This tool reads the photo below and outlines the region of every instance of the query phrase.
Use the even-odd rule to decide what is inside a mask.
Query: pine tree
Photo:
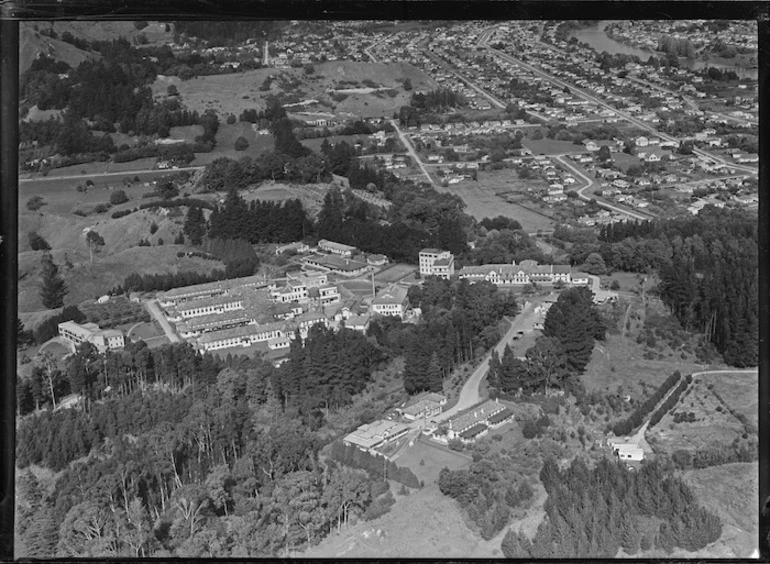
[[[42,284],[40,295],[44,307],[51,309],[62,307],[64,304],[64,296],[69,292],[65,282],[59,273],[58,267],[54,264],[50,253],[45,253],[42,258],[42,272],[41,276]]]

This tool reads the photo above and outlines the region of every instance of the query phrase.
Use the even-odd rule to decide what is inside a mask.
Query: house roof
[[[440,258],[442,259],[437,259],[433,264],[433,266],[448,266],[453,263],[453,258]]]
[[[357,250],[357,248],[353,246],[343,244],[323,239],[319,240],[318,245],[336,249],[341,251],[348,252],[352,252]]]
[[[355,431],[346,436],[345,440],[351,443],[368,448],[376,445],[386,438],[393,436],[409,429],[407,425],[392,421],[379,420],[371,423],[362,425]]]
[[[443,252],[442,250],[434,248],[425,248],[420,251],[420,254],[439,254]]]
[[[407,298],[407,289],[400,286],[392,285],[381,291],[372,301],[372,305],[403,304]]]
[[[246,325],[233,328],[209,332],[202,335],[197,339],[200,344],[217,342],[223,340],[233,338],[246,337],[263,333],[275,331],[282,331],[284,326],[284,322],[275,322],[258,325]]]
[[[478,423],[482,423],[494,414],[505,409],[504,405],[498,403],[493,400],[488,400],[474,406],[463,412],[449,419],[447,423],[456,431],[461,432],[469,428]]]

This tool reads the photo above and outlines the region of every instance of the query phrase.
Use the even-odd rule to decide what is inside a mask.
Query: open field
[[[72,215],[76,210],[81,209],[87,211],[99,204],[108,204],[112,190],[122,189],[131,201],[111,209],[107,212],[110,214],[117,209],[132,208],[146,201],[142,199],[142,195],[153,191],[152,187],[144,186],[144,182],[127,185],[123,184],[123,176],[100,177],[94,181],[94,186],[88,188],[88,192],[77,192],[77,185],[84,185],[84,179],[63,179],[49,182],[35,181],[20,184],[19,197],[20,227],[33,215],[39,216],[40,212],[51,215],[64,216],[77,220],[84,218]],[[27,211],[26,203],[34,194],[42,197],[45,203],[37,212],[31,213]],[[48,241],[53,246],[54,242]]]
[[[389,266],[375,275],[375,281],[385,283],[393,283],[398,281],[417,270],[418,269],[414,265],[400,264],[394,264],[396,265]]]
[[[758,376],[745,373],[730,373],[726,374],[707,374],[698,379],[706,385],[713,385],[713,391],[717,393],[729,408],[745,415],[756,427],[758,423]]]
[[[298,555],[304,558],[448,558],[477,558],[502,557],[499,549],[500,539],[483,540],[468,528],[461,515],[459,503],[441,494],[436,485],[426,483],[426,487],[413,491],[407,496],[395,495],[396,502],[388,513],[372,521],[361,521],[338,533],[334,533],[315,546]],[[390,486],[397,491],[399,485]]]
[[[253,200],[276,201],[282,201],[290,199],[300,199],[304,208],[311,217],[314,217],[321,209],[326,192],[329,188],[329,184],[317,184],[295,185],[272,181],[266,181],[257,186],[241,191],[241,196],[247,203]],[[224,194],[220,193],[219,196],[224,198]]]
[[[579,153],[585,152],[583,145],[576,145],[571,142],[545,138],[537,140],[528,137],[522,140],[522,145],[530,149],[534,155],[551,155]]]
[[[705,556],[727,558],[749,558],[757,547],[759,529],[757,508],[759,504],[758,462],[751,463],[735,463],[684,472],[684,479],[691,487],[700,504],[719,516],[723,524],[723,533],[718,541],[697,554],[685,553],[690,557],[696,556],[701,557]]]
[[[478,220],[500,216],[509,217],[518,221],[526,232],[534,232],[538,230],[549,230],[554,228],[555,224],[553,220],[542,215],[505,200],[499,196],[495,195],[495,191],[500,191],[500,186],[493,188],[494,184],[489,183],[485,173],[479,173],[479,181],[467,180],[445,188],[441,187],[436,188],[440,191],[447,192],[461,197],[466,205],[465,212]]]
[[[148,339],[164,335],[163,330],[158,325],[156,321],[150,322],[143,322],[136,325],[132,325],[133,329],[131,330],[130,337],[137,339]]]
[[[286,94],[302,100],[311,99],[319,100],[325,112],[331,109],[338,115],[350,117],[368,117],[391,116],[400,106],[408,104],[412,92],[405,92],[397,79],[410,78],[415,91],[436,89],[436,83],[420,70],[406,63],[381,64],[345,61],[314,64],[315,72],[311,77],[305,76],[303,68],[280,69],[266,68],[240,73],[199,77],[184,82],[175,77],[159,77],[152,86],[154,96],[165,96],[167,87],[171,84],[176,84],[183,103],[191,110],[202,112],[213,108],[220,116],[231,113],[237,116],[245,109],[254,108],[259,111],[265,107],[264,98],[271,94],[276,95]],[[384,93],[338,95],[338,102],[328,94],[329,90],[363,86],[363,80],[372,80],[379,86],[398,90],[398,94],[393,98]],[[259,90],[266,78],[271,75],[279,79],[273,81],[269,91]],[[280,86],[287,83],[280,77],[301,82],[295,87],[284,91]]]
[[[744,414],[752,422],[756,430],[758,414],[758,378],[756,374],[714,374],[696,378],[675,407],[665,415],[655,427],[647,431],[648,440],[653,443],[656,451],[671,453],[680,449],[692,451],[710,447],[715,448],[729,446],[735,439],[741,439],[746,430],[744,425],[730,410]],[[674,415],[678,412],[684,414],[693,413],[694,421],[674,422]],[[724,402],[715,395],[715,390]]]
[[[234,159],[238,159],[244,156],[256,157],[265,152],[274,149],[274,139],[272,135],[257,135],[253,128],[251,123],[245,122],[237,122],[234,124],[228,124],[223,121],[220,125],[216,137],[216,145],[211,153],[217,157],[225,156]],[[235,141],[241,136],[247,139],[249,145],[244,151],[238,151],[234,149]]]
[[[402,455],[397,458],[396,463],[400,466],[405,466],[411,469],[419,480],[423,481],[426,485],[436,483],[440,472],[445,467],[454,470],[466,468],[472,460],[470,456],[452,451],[445,447],[439,446],[424,438],[420,437],[414,441],[413,446],[406,448]]]
[[[620,386],[633,397],[640,397],[641,383],[645,382],[648,386],[658,387],[672,373],[678,369],[684,374],[690,373],[705,369],[704,365],[683,361],[678,358],[659,360],[650,360],[643,357],[644,346],[628,338],[609,334],[605,341],[599,341],[593,350],[592,357],[582,378],[588,392],[599,391],[611,392],[617,390]]]
[[[326,138],[332,145],[344,142],[352,146],[358,143],[365,143],[368,139],[368,135],[337,135],[324,138],[310,138],[301,140],[302,144],[308,147],[315,152],[320,154],[322,144]]]
[[[177,251],[188,249],[184,246],[167,244],[162,246],[140,247],[132,247],[108,256],[95,258],[92,266],[88,259],[88,252],[84,249],[65,253],[74,266],[70,269],[64,266],[64,251],[53,252],[54,262],[60,267],[60,271],[69,289],[69,293],[65,298],[65,304],[77,304],[85,300],[101,296],[115,286],[121,284],[130,273],[161,273],[194,271],[207,273],[216,268],[223,268],[222,262],[207,260],[196,257],[176,257]],[[19,312],[36,312],[44,309],[39,299],[40,279],[40,258],[43,251],[35,252],[30,251],[19,254]]]

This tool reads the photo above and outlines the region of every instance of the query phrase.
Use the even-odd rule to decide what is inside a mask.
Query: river
[[[609,37],[603,30],[614,21],[601,21],[591,26],[573,31],[569,34],[579,41],[587,44],[599,53],[606,51],[610,54],[622,54],[638,56],[642,61],[646,61],[652,55],[660,55],[640,48],[621,43]],[[699,70],[709,66],[732,70],[741,78],[758,79],[758,68],[738,67],[724,63],[708,62],[701,60],[690,60],[680,57],[680,66],[695,70]]]

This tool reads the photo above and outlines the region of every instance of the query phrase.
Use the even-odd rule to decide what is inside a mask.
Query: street
[[[483,379],[487,374],[491,353],[488,353],[461,389],[459,399],[456,405],[433,419],[438,423],[449,418],[461,411],[467,409],[481,401],[479,390]],[[535,310],[535,303],[526,302],[521,312],[513,320],[509,329],[494,349],[501,357],[505,349],[506,345],[510,344],[518,331],[531,331],[538,314]]]
[[[396,120],[391,119],[390,121],[397,133],[403,145],[405,146],[411,157],[421,170],[428,180],[431,185],[436,186],[433,180],[419,156],[414,149],[408,137],[400,128]]]

